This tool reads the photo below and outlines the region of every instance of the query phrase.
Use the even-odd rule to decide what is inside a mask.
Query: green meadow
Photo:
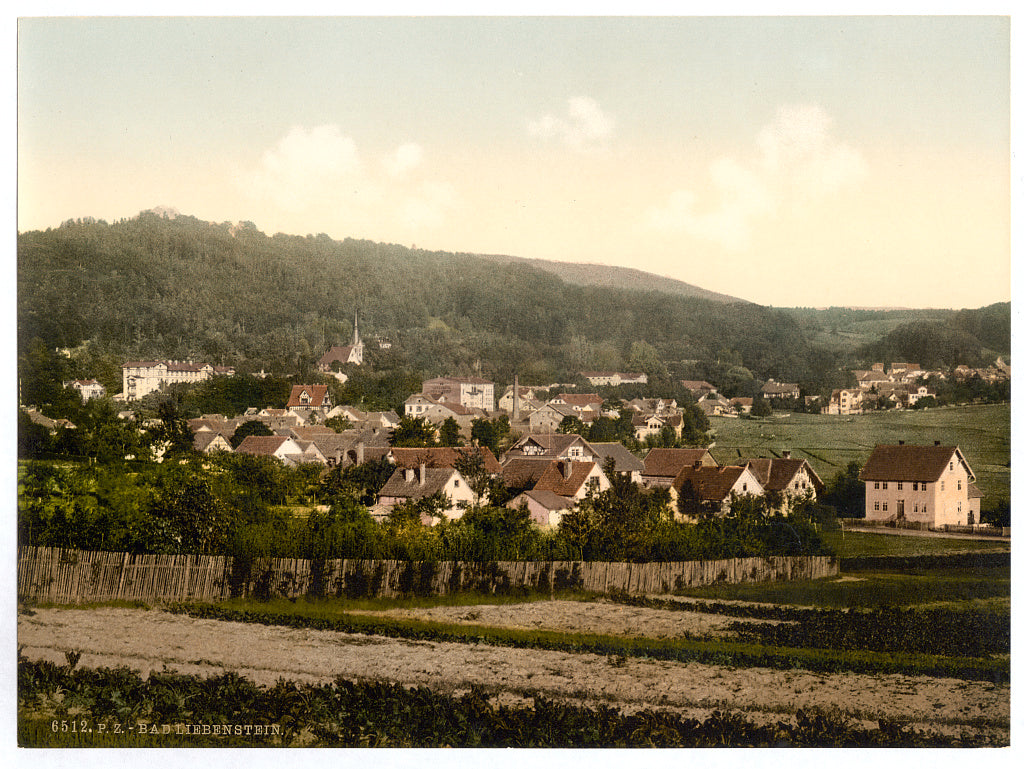
[[[982,507],[989,507],[996,499],[1010,499],[1010,403],[912,410],[885,411],[846,416],[791,413],[778,413],[764,419],[710,418],[714,439],[712,453],[721,464],[733,463],[738,459],[778,456],[788,449],[793,457],[806,459],[826,484],[852,460],[863,466],[876,444],[895,444],[902,440],[909,444],[931,444],[936,441],[960,447],[977,478],[977,482],[985,496]]]

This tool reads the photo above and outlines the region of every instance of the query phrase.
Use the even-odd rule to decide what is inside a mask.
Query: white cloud
[[[647,222],[657,229],[683,232],[718,244],[729,251],[740,251],[750,247],[758,222],[796,207],[806,206],[857,182],[866,172],[865,161],[857,150],[836,140],[831,134],[832,120],[823,110],[814,106],[780,107],[773,121],[757,134],[757,153],[744,163],[728,156],[714,161],[709,168],[710,184],[705,200],[689,189],[679,189],[671,194],[666,204],[648,211]]]
[[[338,126],[324,125],[309,129],[294,127],[272,148],[264,153],[259,167],[248,179],[249,188],[254,195],[267,197],[283,208],[294,211],[306,208],[317,195],[329,194],[331,187],[359,178],[361,171],[361,164],[355,143],[352,138],[342,135]]]
[[[416,143],[406,143],[397,148],[394,152],[384,158],[382,162],[387,175],[394,177],[405,177],[422,163],[423,157],[423,149]]]
[[[456,206],[458,200],[454,187],[444,180],[416,179],[414,175],[424,164],[424,151],[419,144],[407,143],[384,155],[363,161],[354,140],[343,134],[337,125],[325,125],[312,128],[294,127],[263,155],[256,169],[240,178],[240,183],[250,196],[304,219],[309,231],[321,231],[330,225],[361,230],[397,229],[410,236],[415,230],[439,226]]]
[[[613,118],[606,114],[594,99],[587,97],[575,97],[568,100],[567,115],[563,117],[547,114],[529,124],[528,129],[530,134],[539,138],[559,140],[574,151],[589,151],[602,147],[615,134],[615,124]]]

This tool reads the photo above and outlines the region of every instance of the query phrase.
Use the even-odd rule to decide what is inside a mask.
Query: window
[[[917,513],[918,513],[919,509],[919,505],[920,504],[916,503],[914,505],[914,512]]]
[[[927,491],[927,484],[926,482],[922,482],[921,485],[921,491]]]
[[[879,510],[880,505],[879,501],[876,500],[874,503],[874,510],[877,511]]]
[[[944,491],[945,487],[945,483],[944,480],[940,482],[940,491]]]
[[[887,482],[883,482],[882,484],[882,488],[883,490],[887,490]]]
[[[880,483],[876,481],[875,483],[874,481],[874,489],[877,490],[880,488]]]
[[[927,505],[928,504],[924,503],[922,505],[922,511],[923,513],[927,513]]]
[[[918,482],[914,482],[913,485],[913,491],[918,491]]]
[[[962,490],[962,481],[958,479],[957,484],[957,489],[958,491]]]
[[[457,488],[460,486],[460,481],[457,479],[455,479],[454,482],[454,487]]]
[[[882,511],[887,511],[887,502],[883,502],[882,505]]]
[[[949,467],[949,468],[951,472],[954,468],[954,464],[951,460]]]
[[[902,491],[903,489],[903,482],[897,482],[897,490]]]

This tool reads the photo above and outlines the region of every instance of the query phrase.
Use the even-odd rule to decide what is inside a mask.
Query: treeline
[[[371,370],[408,371],[411,377],[476,373],[505,384],[518,372],[522,382],[565,381],[582,369],[626,369],[632,364],[650,364],[649,376],[666,380],[679,376],[689,360],[718,360],[721,350],[756,376],[800,380],[832,364],[808,345],[797,323],[786,313],[746,303],[726,303],[649,291],[574,285],[524,263],[501,263],[469,255],[417,250],[394,245],[319,236],[265,235],[250,224],[240,227],[147,213],[112,224],[88,220],[66,223],[59,228],[18,234],[18,330],[20,351],[36,342],[47,349],[87,347],[98,379],[117,388],[122,359],[190,359],[235,365],[239,370],[297,374],[308,372],[329,345],[349,343],[357,308]],[[379,350],[376,337],[386,337],[392,347]]]
[[[415,561],[582,560],[646,562],[699,560],[755,556],[828,554],[813,526],[810,511],[783,519],[772,515],[760,501],[736,506],[730,519],[708,518],[690,526],[672,519],[666,493],[646,493],[635,484],[617,480],[613,488],[586,498],[554,531],[533,526],[526,509],[472,505],[459,520],[445,520],[439,512],[448,505],[436,496],[400,505],[380,524],[373,519],[366,507],[394,470],[385,460],[325,473],[315,464],[288,468],[274,459],[234,454],[221,454],[154,463],[90,464],[23,462],[19,473],[18,544],[24,545],[140,553],[192,553],[228,555],[245,562],[258,557],[318,559],[348,558]],[[424,525],[431,516],[442,519],[436,526]]]
[[[862,359],[889,363],[893,361],[907,361],[917,363],[926,369],[947,370],[961,364],[976,367],[991,364],[996,352],[1008,353],[1010,349],[1010,332],[1011,320],[1009,303],[1000,303],[973,310],[962,310],[952,315],[948,321],[913,321],[902,324],[876,342],[861,346],[857,353]]]

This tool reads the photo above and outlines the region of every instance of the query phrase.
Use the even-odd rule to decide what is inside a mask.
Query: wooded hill
[[[349,344],[356,310],[371,369],[401,371],[412,381],[422,376],[479,374],[506,385],[517,372],[524,384],[568,381],[581,370],[644,370],[654,381],[715,376],[746,380],[823,381],[841,364],[849,364],[853,350],[809,341],[816,331],[808,316],[747,303],[680,295],[681,281],[667,281],[665,291],[639,290],[634,271],[622,270],[622,287],[582,284],[584,271],[567,280],[526,260],[429,251],[361,240],[261,233],[252,222],[235,225],[148,212],[111,224],[87,219],[67,222],[57,228],[18,234],[18,350],[88,347],[92,359],[108,361],[107,379],[120,376],[111,362],[127,359],[190,359],[235,366],[240,372],[264,370],[282,374],[303,374],[334,344]],[[973,328],[965,319],[961,333],[986,332],[985,348],[997,343],[987,331],[1001,324],[978,319]],[[594,271],[594,283],[611,283],[614,267]],[[991,313],[1009,322],[1009,307],[996,305]],[[907,351],[903,357],[923,363],[927,356]],[[390,349],[379,349],[378,336],[392,342]]]

